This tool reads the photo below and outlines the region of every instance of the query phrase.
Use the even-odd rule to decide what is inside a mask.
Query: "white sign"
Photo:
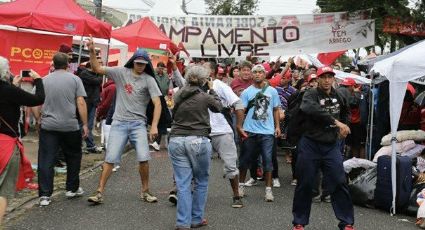
[[[288,16],[190,16],[151,16],[151,18],[160,29],[178,45],[181,41],[192,57],[233,57],[244,56],[252,52],[254,56],[268,56],[291,55],[311,53],[330,52],[363,47],[374,45],[375,33],[375,27],[374,20],[346,20],[341,12],[334,14],[320,14]]]

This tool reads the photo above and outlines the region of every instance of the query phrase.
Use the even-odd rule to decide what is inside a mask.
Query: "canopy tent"
[[[396,184],[396,134],[401,113],[402,105],[407,87],[408,82],[421,77],[425,75],[425,62],[423,62],[425,55],[425,41],[420,41],[398,52],[394,55],[389,56],[389,57],[375,63],[371,71],[384,76],[389,80],[390,84],[389,91],[390,89],[390,118],[392,141],[392,164],[391,168],[392,176],[392,182],[393,200],[391,213],[395,214]]]
[[[119,51],[118,64],[123,65],[126,63],[128,54],[128,45],[120,41],[113,38],[110,39],[109,43],[108,45],[108,40],[104,39],[97,38],[93,38],[94,44],[95,42],[96,47],[99,47],[101,51],[102,60],[106,63],[106,59],[108,54],[108,46],[109,44],[109,49],[119,49]],[[73,43],[75,44],[79,44],[81,40],[82,40],[86,39],[79,36],[73,36]],[[109,59],[109,61],[113,61],[111,60]]]
[[[177,46],[147,17],[145,17],[140,20],[134,23],[122,28],[118,29],[112,31],[112,37],[125,43],[128,44],[129,50],[130,52],[134,52],[138,48],[146,48],[158,50],[166,50],[170,49],[175,54],[178,50]]]
[[[61,33],[73,35],[78,35],[89,36],[90,34],[95,37],[110,39],[112,27],[109,24],[99,20],[92,16],[79,6],[75,1],[71,0],[16,0],[16,1],[0,5],[0,24],[15,26],[21,28],[25,28],[41,30]]]

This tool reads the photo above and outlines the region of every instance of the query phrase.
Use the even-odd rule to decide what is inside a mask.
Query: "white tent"
[[[390,81],[390,117],[392,140],[392,164],[391,168],[392,176],[392,182],[393,200],[391,213],[395,214],[396,180],[396,134],[401,113],[402,105],[408,82],[421,77],[425,75],[425,62],[423,61],[425,57],[425,41],[421,41],[395,55],[375,63],[371,71],[384,76]]]
[[[119,49],[120,51],[119,59],[118,61],[118,65],[123,65],[125,64],[127,60],[128,50],[128,45],[120,41],[113,38],[111,38],[109,42],[109,49]],[[93,38],[96,47],[98,47],[101,49],[102,59],[105,64],[108,52],[108,41],[107,39]],[[73,43],[76,44],[80,44],[82,38],[85,41],[86,37],[77,36],[73,36]]]

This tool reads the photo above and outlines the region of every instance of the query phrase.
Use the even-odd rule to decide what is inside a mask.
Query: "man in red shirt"
[[[252,65],[251,62],[247,61],[243,61],[240,65],[240,69],[239,78],[233,80],[230,85],[235,94],[239,96],[241,95],[242,91],[249,87],[252,83],[252,76],[251,69]]]

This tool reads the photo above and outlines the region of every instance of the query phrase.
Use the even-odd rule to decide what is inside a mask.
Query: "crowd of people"
[[[90,61],[77,71],[70,69],[72,50],[64,45],[53,57],[53,71],[42,79],[35,71],[30,72],[34,87],[33,92],[27,92],[17,87],[21,77],[11,77],[7,59],[0,58],[0,145],[4,160],[0,161],[0,216],[4,213],[8,198],[13,195],[20,168],[19,163],[24,152],[19,136],[19,127],[20,106],[34,107],[33,112],[38,126],[39,140],[38,162],[39,206],[49,206],[53,192],[54,167],[60,158],[67,165],[66,197],[82,196],[85,192],[80,186],[79,176],[84,142],[87,153],[99,153],[103,150],[94,141],[92,131],[96,122],[101,122],[105,140],[105,158],[97,189],[88,197],[88,201],[94,204],[104,203],[106,182],[119,165],[125,146],[129,142],[135,150],[141,180],[140,199],[153,204],[159,200],[150,189],[149,173],[150,147],[158,151],[161,145],[161,139],[167,138],[167,147],[173,170],[174,187],[170,193],[169,200],[176,204],[176,229],[198,228],[208,224],[205,214],[208,190],[209,171],[212,154],[217,152],[223,163],[223,178],[228,179],[233,193],[231,207],[240,208],[244,207],[243,198],[249,191],[247,187],[258,185],[258,180],[265,180],[264,202],[274,202],[273,188],[280,187],[277,153],[281,148],[285,150],[287,163],[291,163],[293,180],[290,185],[296,186],[293,201],[293,229],[302,229],[308,225],[312,200],[330,202],[339,221],[338,229],[354,229],[354,212],[343,163],[346,158],[365,158],[365,146],[369,91],[373,90],[349,77],[337,82],[333,66],[316,67],[311,65],[297,66],[292,57],[284,62],[261,62],[248,56],[246,60],[228,65],[205,59],[190,62],[182,71],[177,67],[177,58],[171,55],[168,63],[159,62],[155,69],[147,52],[139,48],[123,67],[105,67],[97,55],[93,41],[89,38],[87,45],[90,55]],[[343,70],[353,75],[360,75],[360,71],[354,67]],[[167,72],[167,65],[172,68]]]

